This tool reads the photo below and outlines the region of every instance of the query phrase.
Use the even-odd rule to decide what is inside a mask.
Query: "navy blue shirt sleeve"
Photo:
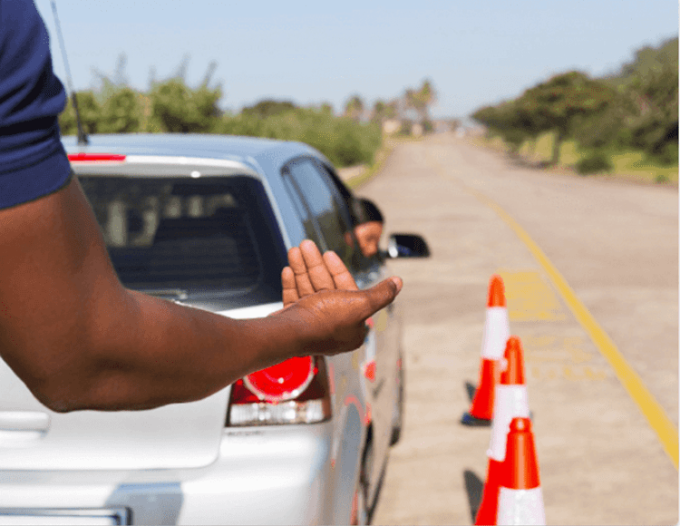
[[[0,209],[37,199],[58,190],[69,181],[71,169],[61,142],[57,116],[65,108],[66,94],[62,84],[53,72],[47,30],[32,0],[0,0]]]

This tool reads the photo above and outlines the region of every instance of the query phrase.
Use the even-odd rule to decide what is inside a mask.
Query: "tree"
[[[404,100],[407,107],[415,110],[418,115],[419,121],[424,124],[430,121],[429,112],[430,105],[433,105],[436,100],[436,94],[432,84],[429,80],[425,79],[418,90],[408,89],[405,91]]]
[[[499,135],[509,147],[512,153],[516,154],[525,140],[535,140],[542,129],[541,122],[528,113],[515,101],[506,101],[494,107],[490,106],[484,107],[476,111],[472,116],[473,119],[479,122],[487,127],[492,135]]]
[[[290,101],[279,101],[271,99],[265,99],[252,106],[242,108],[242,114],[249,116],[253,116],[261,118],[265,118],[287,112],[295,109],[297,107]]]
[[[140,125],[142,114],[140,103],[140,95],[135,91],[128,87],[124,87],[117,90],[106,99],[102,105],[98,131],[101,133],[130,133],[140,131]]]
[[[364,111],[364,102],[358,94],[354,94],[346,103],[345,106],[344,115],[356,121],[359,122]]]
[[[205,133],[210,131],[214,128],[221,113],[217,104],[222,95],[220,86],[212,89],[202,84],[198,89],[190,89],[181,78],[174,78],[153,86],[150,95],[152,110],[152,116],[160,125],[161,130],[173,133]]]
[[[607,79],[613,84],[628,102],[624,125],[630,145],[644,150],[650,155],[670,163],[677,162],[678,151],[678,37],[665,42],[657,49],[646,47],[637,51],[633,62],[623,66],[619,76]]]
[[[385,102],[379,99],[374,104],[371,116],[371,121],[380,124],[381,126],[384,121],[395,117],[397,113],[396,105],[396,101]]]
[[[77,102],[83,127],[86,134],[93,134],[99,131],[98,127],[100,119],[100,106],[94,92],[90,90],[83,90],[85,91],[76,92]],[[59,116],[59,123],[62,135],[75,135],[77,131],[75,112],[72,105],[71,99],[69,97],[67,105],[63,112]]]
[[[601,81],[590,79],[586,74],[576,71],[572,71],[552,77],[547,81],[527,90],[516,102],[519,114],[527,119],[533,131],[553,131],[555,135],[551,165],[556,165],[559,161],[559,154],[562,143],[569,135],[575,120],[579,117],[591,116],[603,111],[614,99],[615,94],[611,87]]]
[[[332,115],[334,114],[334,110],[332,104],[329,102],[322,102],[320,106],[320,111],[324,114],[328,115]]]

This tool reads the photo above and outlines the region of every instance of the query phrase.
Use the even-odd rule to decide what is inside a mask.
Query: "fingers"
[[[315,291],[332,290],[336,288],[334,281],[320,252],[315,243],[306,239],[300,244],[300,248],[309,276],[312,285]]]
[[[323,256],[323,260],[331,276],[334,283],[334,288],[341,290],[358,290],[356,283],[349,271],[340,258],[335,252],[327,251]]]
[[[313,294],[315,291],[310,279],[304,259],[300,250],[298,247],[294,247],[289,250],[288,255],[289,265],[293,272],[296,285],[297,293],[299,298]]]
[[[308,239],[300,242],[300,246],[291,248],[288,253],[289,266],[284,269],[282,273],[283,294],[284,308],[298,301],[302,298],[321,291],[343,290],[358,291],[357,284],[348,269],[336,253],[329,251],[322,256],[316,244]],[[402,281],[392,283],[394,288],[400,289]],[[391,302],[398,291],[388,300],[386,304]],[[370,298],[377,297],[375,293],[369,293]],[[377,299],[378,303],[384,300]]]
[[[298,299],[324,290],[334,290],[336,287],[333,279],[320,252],[315,243],[309,240],[305,240],[301,242],[300,246],[291,248],[288,253],[289,265],[294,275],[297,291]]]
[[[298,301],[300,297],[298,293],[295,275],[292,269],[287,266],[282,271],[281,277],[283,292],[283,304],[284,308]]]
[[[367,318],[388,305],[392,303],[403,287],[403,283],[400,277],[391,277],[364,291],[367,296],[368,302],[368,313],[365,313],[364,318]]]

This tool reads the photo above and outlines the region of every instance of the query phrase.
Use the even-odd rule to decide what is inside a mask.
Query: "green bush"
[[[292,102],[267,100],[245,109],[238,115],[223,114],[218,105],[222,92],[220,87],[209,88],[204,84],[195,89],[188,86],[180,77],[154,84],[148,93],[138,92],[126,86],[107,84],[100,92],[85,91],[78,93],[78,104],[85,133],[132,133],[136,132],[211,133],[259,137],[304,142],[319,150],[334,164],[339,167],[373,162],[375,153],[383,143],[380,122],[362,123],[347,117],[335,117],[327,104],[319,108],[297,108]],[[70,103],[59,118],[62,135],[76,134],[75,113]]]
[[[137,92],[127,87],[115,91],[110,97],[108,97],[101,106],[98,132],[103,133],[130,133],[138,131],[140,127],[140,117],[142,113],[139,107],[139,98]]]
[[[656,158],[662,165],[669,166],[678,165],[679,155],[677,139],[676,136],[675,141],[668,142],[659,148],[658,151],[653,153],[652,156]]]
[[[397,135],[402,136],[410,136],[412,133],[413,122],[407,119],[403,119],[402,118],[400,127],[397,133]]]
[[[77,104],[79,109],[82,125],[86,134],[91,134],[99,132],[98,126],[101,120],[101,107],[93,91],[82,91],[76,93],[77,99]],[[77,129],[75,113],[72,104],[72,98],[69,97],[66,107],[63,112],[59,115],[59,123],[62,135],[77,135]]]
[[[333,164],[339,167],[372,162],[375,153],[382,144],[382,138],[379,123],[359,123],[347,117],[336,117],[323,109],[305,108],[296,108],[278,114],[262,117],[250,112],[235,115],[224,116],[215,131],[223,134],[240,135],[298,141],[306,143],[322,152]]]
[[[154,85],[149,95],[151,102],[153,119],[159,123],[162,130],[171,133],[206,133],[212,130],[221,112],[217,106],[222,94],[220,88],[210,89],[205,86],[193,89],[187,86],[181,78],[175,78]]]
[[[601,172],[611,172],[613,169],[613,164],[607,155],[602,152],[595,152],[584,157],[577,162],[575,167],[577,172],[581,175],[586,175]]]

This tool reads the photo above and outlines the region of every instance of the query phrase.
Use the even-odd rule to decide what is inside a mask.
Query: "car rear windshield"
[[[209,177],[193,180],[185,178],[151,177],[79,176],[79,180],[93,208],[104,237],[111,259],[121,281],[126,287],[167,296],[206,296],[231,302],[234,307],[281,301],[280,273],[285,263],[286,251],[270,205],[261,182],[246,176]]]

